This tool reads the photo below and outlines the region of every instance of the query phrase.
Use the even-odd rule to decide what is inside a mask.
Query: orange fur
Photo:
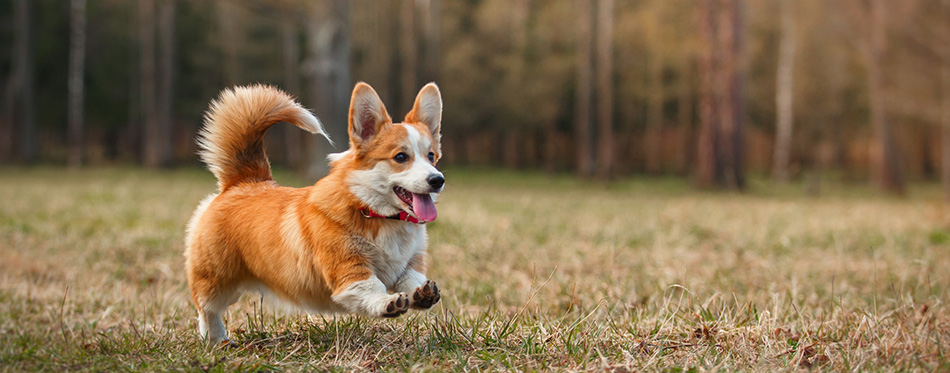
[[[200,137],[201,156],[218,179],[219,193],[200,204],[189,225],[185,251],[188,282],[201,321],[204,311],[213,317],[236,300],[242,289],[264,286],[279,297],[296,305],[321,311],[354,312],[333,299],[354,284],[380,274],[379,241],[384,233],[408,231],[423,228],[400,226],[409,223],[384,219],[366,219],[359,211],[367,206],[351,191],[351,174],[358,170],[368,170],[385,161],[396,173],[408,166],[391,160],[395,154],[406,150],[408,127],[393,125],[384,107],[375,123],[373,137],[365,140],[354,134],[353,105],[360,106],[355,98],[376,94],[369,86],[361,83],[354,91],[354,102],[351,106],[350,136],[351,150],[333,160],[329,175],[312,186],[298,189],[278,186],[272,179],[262,140],[265,130],[278,121],[286,121],[313,132],[324,133],[313,117],[285,94],[274,88],[265,86],[241,87],[224,91],[219,99],[213,102]],[[411,269],[424,275],[427,259],[423,240],[421,247],[403,263],[386,263],[407,272]],[[425,124],[406,123],[430,141],[436,157],[441,155],[438,139]],[[384,284],[392,291],[393,281]],[[406,119],[416,121],[412,113]]]

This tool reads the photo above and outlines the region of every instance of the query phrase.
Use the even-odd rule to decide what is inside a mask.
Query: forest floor
[[[443,291],[442,302],[428,312],[411,312],[395,321],[335,315],[308,315],[285,311],[254,294],[243,298],[225,318],[236,348],[207,348],[199,340],[183,268],[183,230],[195,205],[215,188],[210,172],[196,169],[165,171],[113,168],[72,171],[54,168],[0,168],[0,370],[317,370],[710,370],[764,370],[810,368],[837,370],[950,370],[950,229],[936,185],[915,185],[907,198],[883,197],[861,185],[825,184],[819,196],[806,196],[802,185],[779,186],[757,180],[746,194],[693,191],[685,180],[641,177],[605,185],[534,173],[448,169],[448,185],[439,203],[439,219],[429,226],[432,277]],[[277,180],[296,187],[304,183],[280,173]]]

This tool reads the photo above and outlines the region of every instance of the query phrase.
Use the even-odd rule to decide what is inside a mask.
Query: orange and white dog
[[[440,138],[442,102],[439,88],[432,82],[420,90],[413,107],[402,123],[394,123],[375,91],[366,83],[357,84],[352,94],[349,112],[349,150],[329,156],[331,171],[313,186],[299,189],[280,186],[272,178],[262,139],[266,130],[277,122],[288,122],[302,129],[327,136],[319,120],[277,88],[257,85],[226,90],[212,103],[199,136],[200,156],[218,180],[219,191],[200,202],[188,226],[185,255],[188,282],[198,314],[199,334],[213,344],[229,340],[221,316],[228,306],[237,301],[243,290],[269,291],[284,301],[311,311],[344,312],[380,317],[398,317],[410,308],[428,309],[441,300],[438,286],[426,278],[427,253],[426,223],[436,219],[435,196],[443,190],[444,175],[435,167],[441,155]]]

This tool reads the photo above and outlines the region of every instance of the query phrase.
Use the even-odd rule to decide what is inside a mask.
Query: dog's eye
[[[434,154],[433,152],[429,152],[428,155],[428,159],[430,162],[434,162]]]
[[[408,160],[408,156],[406,153],[402,152],[401,152],[397,154],[396,154],[393,159],[394,160],[398,163],[403,163],[407,161]]]

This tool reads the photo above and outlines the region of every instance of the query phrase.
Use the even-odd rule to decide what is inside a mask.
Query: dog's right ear
[[[361,82],[356,85],[352,94],[349,112],[349,122],[348,129],[350,140],[351,148],[359,149],[365,143],[371,140],[379,131],[383,125],[392,121],[382,102],[374,89],[366,83]]]

